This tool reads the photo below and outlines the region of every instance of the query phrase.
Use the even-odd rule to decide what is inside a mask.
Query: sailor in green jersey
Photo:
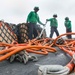
[[[65,17],[65,21],[64,24],[66,28],[66,33],[71,32],[72,32],[71,27],[72,29],[71,24],[71,22],[68,17]],[[70,39],[73,37],[71,35],[67,35],[67,38]]]
[[[34,11],[31,11],[28,15],[27,19],[28,27],[28,32],[29,30],[28,36],[30,40],[33,39],[33,34],[35,39],[38,35],[36,27],[37,25],[36,24],[38,23],[42,25],[46,25],[44,24],[40,21],[39,15],[36,13],[39,11],[39,7],[34,7]]]
[[[46,19],[46,21],[50,21],[51,31],[50,30],[51,34],[50,32],[50,37],[51,39],[54,33],[55,32],[58,37],[59,35],[59,33],[57,29],[58,25],[58,22],[56,18],[57,18],[57,14],[54,14],[53,17],[54,18]]]

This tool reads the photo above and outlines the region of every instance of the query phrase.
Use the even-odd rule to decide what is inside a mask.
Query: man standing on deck
[[[65,17],[65,21],[64,24],[66,28],[66,33],[72,32],[71,28],[72,30],[71,22],[68,17]],[[68,40],[69,39],[72,39],[72,36],[71,35],[67,35]]]
[[[58,25],[58,22],[56,18],[57,18],[57,14],[54,14],[53,17],[54,18],[46,19],[46,21],[50,21],[51,31],[50,30],[51,34],[50,32],[50,38],[52,38],[54,33],[55,32],[58,37],[59,35],[59,33],[57,29]]]
[[[34,7],[34,11],[32,11],[29,13],[27,18],[28,28],[29,33],[28,34],[29,39],[32,40],[33,38],[33,34],[35,39],[38,35],[36,27],[37,23],[37,22],[42,25],[46,25],[44,24],[40,21],[39,15],[36,13],[39,11],[39,7]]]

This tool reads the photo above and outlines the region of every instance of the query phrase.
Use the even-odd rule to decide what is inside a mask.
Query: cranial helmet
[[[67,17],[65,17],[65,20],[69,20],[69,18]]]
[[[39,7],[34,7],[34,10],[39,10]]]
[[[57,17],[57,14],[54,14],[53,17]]]

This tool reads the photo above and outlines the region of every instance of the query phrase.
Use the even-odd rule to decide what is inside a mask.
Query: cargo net
[[[16,34],[18,39],[18,43],[24,43],[28,41],[28,24],[26,23],[20,23],[16,25],[16,24],[9,23],[11,24],[7,23],[5,24],[7,25],[11,28],[11,32],[12,31]],[[36,36],[39,36],[42,30],[43,29],[39,26],[41,25],[37,25],[37,31],[38,35]],[[41,38],[45,38],[46,36],[46,31],[44,30],[42,34]],[[34,34],[33,37],[34,39]]]
[[[25,23],[18,24],[16,28],[18,28],[16,29],[17,30],[17,32],[18,33],[17,36],[18,36],[18,41],[19,43],[23,43],[28,41],[28,24]],[[40,27],[40,25],[37,25],[37,33],[38,33],[38,37],[40,34],[42,30],[42,28]],[[45,38],[46,37],[46,31],[45,30],[43,31],[41,38]],[[33,35],[33,38],[34,38],[34,35]],[[17,29],[18,29],[18,30]]]
[[[6,24],[11,28],[11,32],[12,30],[15,34],[16,30],[16,26],[18,26],[16,24],[8,23],[6,21],[5,25]]]
[[[18,31],[17,30],[18,34],[17,37],[18,35],[18,41],[19,43],[23,43],[28,41],[28,28],[26,23],[22,23],[17,25]]]
[[[17,41],[17,36],[16,35],[9,26],[9,25],[1,21],[0,22],[0,40],[1,42],[12,43],[13,41]]]
[[[18,24],[16,28],[17,32],[16,34],[18,38],[18,42],[21,43],[27,42],[28,40],[28,24],[24,23],[20,23],[22,24]],[[43,29],[39,26],[41,25],[37,25],[37,30],[38,36],[39,36],[42,30]],[[44,30],[42,34],[41,38],[46,38],[46,31]],[[33,37],[34,39],[34,34]]]

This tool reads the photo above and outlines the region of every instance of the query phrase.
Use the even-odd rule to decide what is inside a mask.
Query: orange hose
[[[56,44],[56,42],[58,39],[59,38],[65,35],[71,35],[69,34],[74,35],[75,35],[75,33],[66,33],[61,35],[60,35],[54,40],[54,44],[57,46],[66,46],[67,45],[67,46],[73,43],[73,40],[72,42],[64,45],[60,45]],[[74,42],[75,44],[75,41]]]
[[[29,49],[26,49],[27,52],[32,52],[33,53],[46,55],[48,54],[48,51],[44,50],[37,51]]]
[[[70,69],[70,73],[72,71],[75,65],[74,66],[73,59],[65,66],[68,67]],[[70,51],[69,51],[63,47],[61,47],[62,50],[67,53],[71,56],[73,56],[73,54],[75,54],[74,52]]]
[[[72,60],[65,66],[68,67],[70,69],[70,73],[72,71],[75,65],[73,62],[73,60]]]
[[[69,68],[70,72],[72,71],[75,65],[73,62],[73,57],[72,60],[65,66]],[[71,51],[68,50],[63,47],[60,47],[63,51],[67,53],[71,56],[73,56],[74,53],[75,55],[75,52]]]
[[[74,73],[75,71],[75,65],[74,67]]]
[[[5,42],[0,42],[0,46],[11,46],[9,47],[13,46],[13,44],[3,43]]]
[[[51,49],[51,47],[45,46],[25,46],[27,47],[23,46],[18,46],[16,49],[8,53],[7,54],[0,57],[0,61],[2,61],[6,59],[11,56],[11,55],[16,54],[16,53],[29,48],[44,48]],[[48,52],[46,51],[45,50],[43,54]]]
[[[13,50],[17,48],[16,47],[12,47],[7,49],[1,50],[0,51],[0,55],[3,54],[4,54]]]
[[[75,53],[73,52],[68,50],[63,47],[58,47],[61,49],[65,52],[69,54],[71,56]]]

